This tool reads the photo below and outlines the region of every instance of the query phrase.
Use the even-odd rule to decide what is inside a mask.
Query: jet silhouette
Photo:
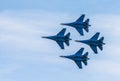
[[[69,40],[73,40],[71,39],[70,38],[70,33],[69,33],[64,36],[66,29],[67,28],[63,28],[57,35],[52,36],[43,37],[41,38],[45,38],[50,39],[56,41],[58,45],[59,45],[61,49],[64,49],[64,44],[62,43],[66,43],[67,46],[69,46]]]
[[[90,25],[89,24],[89,19],[88,19],[84,21],[83,22],[85,15],[86,14],[82,14],[75,22],[69,23],[63,23],[60,25],[65,25],[73,27],[79,32],[79,34],[83,36],[83,34],[84,36],[83,29],[87,32],[89,32],[89,26],[92,26]]]
[[[81,48],[80,50],[73,55],[65,56],[59,56],[61,57],[70,59],[74,61],[81,70],[82,68],[82,61],[86,66],[87,64],[87,60],[89,60],[88,56],[88,52],[87,52],[83,55],[82,55],[84,48]]]
[[[100,50],[103,50],[103,45],[105,45],[105,43],[103,43],[104,37],[101,37],[98,41],[99,34],[101,33],[97,32],[93,37],[87,40],[76,40],[76,42],[81,42],[86,44],[90,46],[93,51],[93,52],[97,54],[98,53],[97,48],[98,46]]]

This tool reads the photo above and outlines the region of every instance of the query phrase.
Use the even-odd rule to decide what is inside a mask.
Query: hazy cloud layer
[[[60,23],[64,22],[68,22],[76,20],[80,15],[73,15],[65,13],[58,13],[43,11],[32,10],[24,11],[25,10],[17,11],[12,11],[8,10],[0,13],[0,64],[1,62],[0,69],[0,80],[3,81],[57,81],[76,81],[80,80],[85,81],[91,80],[89,81],[103,81],[107,80],[111,81],[116,80],[114,81],[119,81],[120,72],[119,67],[120,69],[120,58],[119,60],[120,54],[119,50],[120,38],[119,40],[120,32],[120,22],[119,24],[120,19],[120,15],[103,14],[99,14],[86,16],[90,18],[90,22],[92,26],[89,33],[85,33],[85,37],[81,37],[76,30],[70,27],[66,27],[67,28],[67,32],[71,32],[71,38],[73,38],[73,40],[78,39],[87,39],[94,35],[97,32],[101,32],[100,37],[104,36],[106,45],[105,44],[104,49],[101,53],[100,49],[98,55],[94,54],[93,53],[89,47],[83,44],[72,41],[70,47],[65,46],[66,50],[61,50],[57,44],[53,41],[45,39],[42,39],[41,36],[55,35],[57,33],[63,28],[65,27],[59,25]],[[91,60],[88,61],[88,66],[83,66],[83,70],[79,70],[78,68],[73,61],[66,59],[61,58],[58,56],[63,55],[68,55],[73,54],[81,48],[81,47],[85,47],[85,51],[83,52],[89,51]]]

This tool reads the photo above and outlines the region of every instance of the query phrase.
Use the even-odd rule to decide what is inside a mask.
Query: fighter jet
[[[97,54],[98,53],[97,48],[98,46],[100,50],[103,50],[103,45],[105,45],[105,43],[103,43],[104,37],[101,37],[98,41],[99,34],[101,33],[97,32],[93,37],[87,40],[83,40],[79,41],[81,40],[76,40],[76,42],[81,42],[86,44],[90,46],[93,51],[93,52]]]
[[[87,60],[89,60],[88,56],[88,52],[87,52],[83,55],[82,55],[84,48],[81,48],[80,50],[73,55],[65,56],[59,56],[61,57],[70,59],[74,61],[81,70],[82,68],[82,61],[86,66],[87,64]]]
[[[64,43],[63,45],[64,41],[68,47],[69,45],[69,40],[73,40],[71,39],[70,38],[70,33],[69,33],[64,36],[66,29],[67,28],[63,28],[58,34],[53,36],[43,37],[41,38],[45,38],[50,39],[56,41],[58,45],[59,45],[61,49],[64,49]]]
[[[84,35],[83,30],[83,29],[87,32],[89,32],[89,26],[91,26],[89,23],[89,19],[88,19],[84,21],[83,22],[85,15],[86,14],[82,14],[75,22],[69,23],[63,23],[60,25],[65,25],[73,27],[80,33],[80,35],[84,36],[82,35]]]

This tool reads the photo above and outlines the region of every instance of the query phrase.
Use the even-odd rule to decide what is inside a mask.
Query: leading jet
[[[66,29],[67,28],[63,28],[57,35],[52,36],[43,37],[41,38],[45,38],[50,39],[56,41],[58,45],[59,45],[61,49],[64,49],[64,43],[63,45],[64,41],[68,47],[69,45],[69,40],[73,40],[71,39],[70,38],[70,33],[69,33],[64,36]]]
[[[59,56],[61,57],[70,59],[74,61],[81,70],[82,68],[82,61],[86,66],[87,64],[87,60],[89,60],[88,56],[88,52],[87,52],[83,55],[82,55],[84,48],[81,48],[80,50],[73,55],[65,56]]]
[[[105,45],[105,43],[103,43],[104,37],[101,37],[98,41],[99,34],[101,33],[97,32],[94,36],[87,40],[83,40],[79,41],[81,40],[76,40],[76,42],[79,42],[84,43],[90,46],[93,51],[93,52],[97,54],[98,53],[97,48],[98,46],[100,50],[103,50],[103,45]]]
[[[61,23],[61,25],[65,25],[73,27],[79,32],[79,34],[83,36],[84,35],[83,30],[83,29],[87,32],[89,32],[89,26],[91,26],[89,23],[89,19],[88,19],[84,21],[83,22],[85,15],[86,14],[82,14],[75,22],[69,23]]]

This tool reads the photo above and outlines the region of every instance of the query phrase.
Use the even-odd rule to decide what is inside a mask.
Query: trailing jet
[[[74,61],[81,70],[82,68],[82,61],[86,66],[87,64],[87,60],[89,60],[88,56],[88,52],[87,52],[83,55],[82,55],[84,48],[81,48],[80,50],[73,55],[65,56],[59,56],[61,57],[70,59]]]
[[[84,21],[83,22],[85,15],[86,14],[82,14],[75,22],[69,23],[63,23],[60,25],[65,25],[73,27],[80,33],[80,35],[84,36],[82,35],[84,35],[83,30],[83,29],[87,32],[89,32],[89,26],[91,26],[89,23],[89,19],[88,19]]]
[[[50,39],[56,41],[58,45],[59,45],[61,49],[64,49],[64,43],[63,45],[64,41],[68,47],[69,45],[69,40],[73,40],[71,39],[70,38],[70,33],[69,33],[64,36],[66,29],[67,28],[63,28],[58,34],[53,36],[43,37],[41,38],[45,38]]]
[[[79,41],[81,40],[76,40],[76,42],[81,42],[86,44],[90,46],[93,51],[93,52],[97,54],[98,53],[97,49],[97,45],[101,51],[102,49],[103,51],[103,45],[105,45],[105,43],[103,43],[104,37],[101,37],[98,41],[99,34],[101,33],[97,32],[93,37],[87,40],[83,40]]]

